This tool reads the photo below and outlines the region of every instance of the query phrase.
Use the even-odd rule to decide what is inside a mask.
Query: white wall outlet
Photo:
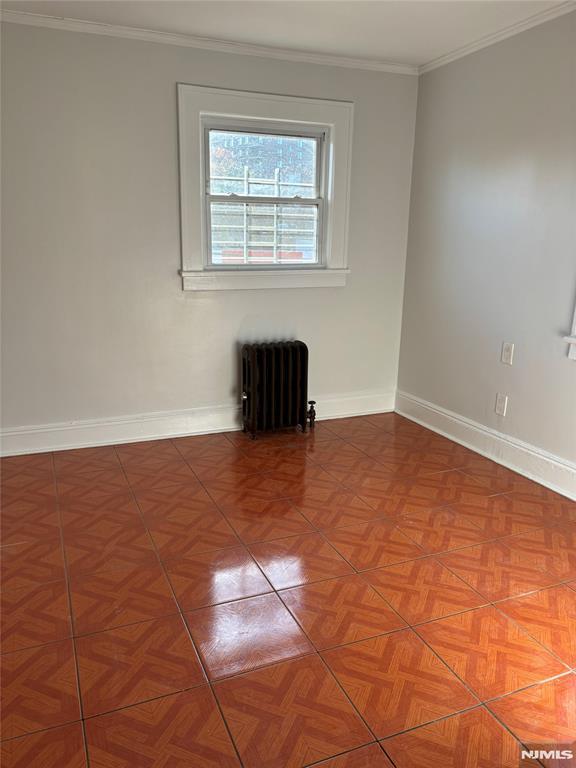
[[[501,362],[510,366],[513,364],[514,348],[514,343],[510,342],[503,342],[502,346],[501,357]]]
[[[503,417],[506,415],[507,408],[508,404],[508,396],[501,393],[497,393],[495,407],[495,413]]]

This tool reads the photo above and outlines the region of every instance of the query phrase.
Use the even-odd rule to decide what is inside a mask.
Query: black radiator
[[[310,428],[314,427],[314,401],[308,401],[308,349],[305,343],[298,341],[247,344],[242,347],[242,397],[243,429],[253,436],[258,432],[298,427],[305,432],[307,420],[310,419]]]

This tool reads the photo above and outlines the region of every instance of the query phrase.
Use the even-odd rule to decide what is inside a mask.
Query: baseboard
[[[139,441],[188,435],[206,434],[240,429],[240,410],[237,405],[226,405],[194,408],[177,411],[166,411],[100,419],[90,419],[66,422],[8,428],[0,430],[1,455],[14,455]],[[318,420],[390,411],[394,410],[395,392],[391,391],[368,391],[322,396],[316,395]]]
[[[405,392],[398,391],[396,398],[396,411],[404,416],[445,436],[505,466],[562,494],[576,500],[576,464],[561,458],[544,450],[481,424],[449,410]]]

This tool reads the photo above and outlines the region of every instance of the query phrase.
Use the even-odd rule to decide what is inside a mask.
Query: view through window
[[[214,266],[267,266],[272,265],[309,266],[321,263],[319,236],[321,213],[321,136],[293,135],[237,130],[208,129],[207,134],[207,206],[210,264]]]

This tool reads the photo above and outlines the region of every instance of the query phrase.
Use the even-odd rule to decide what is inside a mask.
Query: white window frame
[[[291,97],[178,84],[179,123],[181,227],[182,247],[182,286],[184,290],[212,290],[344,286],[348,272],[347,252],[353,104],[347,102]],[[311,265],[214,265],[210,263],[210,238],[207,187],[207,131],[214,128],[265,131],[294,135],[299,134],[318,137],[320,150],[319,263]]]

